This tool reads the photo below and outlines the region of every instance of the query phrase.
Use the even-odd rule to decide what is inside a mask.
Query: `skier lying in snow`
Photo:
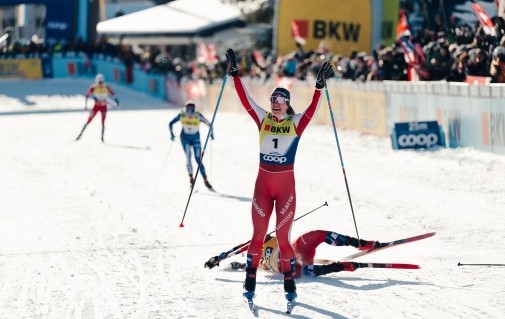
[[[379,247],[380,243],[377,241],[366,241],[361,239],[359,243],[357,238],[339,234],[335,232],[322,230],[316,230],[301,235],[292,245],[295,255],[296,263],[294,277],[301,277],[302,275],[309,276],[318,276],[330,273],[344,271],[353,271],[357,268],[357,263],[351,262],[335,262],[325,265],[314,265],[314,259],[317,247],[324,242],[333,246],[352,246],[362,250],[367,250]],[[263,269],[283,273],[280,265],[280,253],[276,237],[267,235],[262,248],[262,252],[261,265]],[[219,255],[211,258],[206,262],[204,267],[210,269],[219,265],[220,260]],[[230,266],[234,269],[245,269],[246,263],[232,262]]]

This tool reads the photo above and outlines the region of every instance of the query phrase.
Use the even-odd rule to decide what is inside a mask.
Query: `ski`
[[[368,250],[358,252],[345,257],[338,259],[341,261],[349,261],[365,255],[379,251],[388,248],[420,240],[428,238],[433,236],[437,233],[435,232],[429,232],[431,233],[426,233],[421,235],[410,237],[405,238],[388,242],[383,242],[380,247]]]
[[[296,293],[286,293],[285,296],[287,300],[287,307],[286,314],[291,314],[294,307],[295,307],[296,303]]]
[[[330,264],[335,262],[345,264],[352,263],[354,267],[347,267],[350,269],[355,268],[352,270],[342,270],[345,271],[353,271],[359,268],[377,268],[400,269],[420,269],[421,267],[416,264],[394,263],[388,263],[366,262],[341,262],[333,260],[323,259],[315,259],[314,262],[316,264]]]
[[[420,269],[420,266],[415,264],[394,263],[362,263],[359,262],[355,263],[356,268],[380,268],[399,269]]]
[[[421,266],[413,264],[409,264],[389,263],[354,263],[356,268],[380,268],[401,269],[421,269]]]
[[[254,292],[246,291],[243,294],[244,299],[245,301],[248,305],[249,309],[254,316],[257,317],[258,317],[258,315],[256,307],[253,300],[254,296]]]
[[[291,300],[288,300],[287,303],[287,307],[286,314],[291,314],[296,304],[295,301],[295,299]]]
[[[258,315],[255,304],[254,303],[253,299],[249,298],[244,298],[245,301],[248,305],[249,309],[254,316],[257,317]]]

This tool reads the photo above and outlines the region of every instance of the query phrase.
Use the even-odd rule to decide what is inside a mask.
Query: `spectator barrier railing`
[[[449,147],[472,147],[479,150],[505,155],[505,84],[493,84],[473,85],[468,83],[450,82],[409,82],[387,81],[354,82],[347,80],[329,80],[328,85],[335,121],[338,127],[356,130],[363,133],[384,137],[389,137],[396,122],[430,121],[435,120],[442,126]],[[98,55],[90,61],[85,54],[54,54],[52,59],[42,57],[43,76],[64,77],[93,77],[98,73],[103,73],[107,81],[124,84],[134,89],[182,106],[187,99],[194,99],[200,106],[202,110],[212,112],[222,83],[219,79],[211,85],[200,80],[195,81],[179,79],[172,75],[164,75],[145,73],[142,69],[134,67],[129,70],[120,60]],[[277,85],[274,80],[264,81],[243,77],[251,97],[260,105],[268,109],[270,94]],[[292,95],[291,103],[296,111],[302,111],[310,102],[314,89],[313,82],[309,81],[288,81]],[[242,111],[242,107],[230,80],[223,92],[221,111]],[[320,124],[331,124],[328,107],[321,106],[313,122]],[[4,61],[4,70],[20,65],[9,61]]]
[[[399,82],[395,81],[373,82],[357,82],[342,80],[337,81],[331,80],[328,84],[335,120],[338,127],[356,130],[368,134],[384,137],[390,136],[395,122],[430,121],[435,120],[442,126],[447,138],[448,147],[472,147],[479,150],[505,155],[505,84],[475,85],[452,82]],[[297,113],[301,111],[310,103],[314,88],[311,82],[295,81],[291,90],[291,103]],[[273,81],[265,83],[259,81],[243,79],[251,97],[264,108],[269,108],[269,97],[275,85]],[[243,111],[231,81],[223,93],[221,110],[226,111]],[[217,80],[213,85],[207,85],[206,90],[207,94],[201,101],[202,109],[214,106],[220,85]],[[329,109],[322,104],[314,120],[317,124],[330,124]]]
[[[53,78],[90,77],[91,80],[98,73],[104,74],[106,81],[110,83],[117,83],[126,85],[136,90],[164,100],[167,100],[166,79],[165,75],[147,73],[140,69],[133,67],[128,69],[119,59],[101,55],[97,55],[90,59],[83,53],[78,54],[69,53],[65,54],[54,54],[52,60]]]

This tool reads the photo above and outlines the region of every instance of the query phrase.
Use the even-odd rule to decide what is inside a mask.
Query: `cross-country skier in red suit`
[[[80,133],[77,137],[76,140],[80,139],[87,126],[93,119],[99,111],[101,113],[101,117],[102,129],[101,137],[102,143],[104,140],[105,122],[107,110],[108,103],[110,103],[109,98],[113,98],[116,108],[119,104],[118,99],[114,97],[114,93],[110,86],[105,83],[103,74],[97,74],[95,78],[95,83],[90,86],[87,91],[86,95],[85,106],[86,111],[87,109],[87,102],[90,97],[94,99],[95,103],[90,113],[87,121],[83,127]]]
[[[295,214],[296,202],[295,182],[293,168],[299,139],[320,105],[321,91],[325,84],[325,79],[333,76],[332,66],[326,62],[322,65],[317,76],[316,88],[312,99],[308,107],[301,113],[295,113],[290,103],[290,92],[284,88],[275,88],[270,98],[270,107],[268,111],[256,104],[248,94],[238,74],[235,54],[232,49],[228,49],[226,55],[233,81],[240,100],[244,108],[256,123],[259,131],[260,153],[260,163],[252,203],[252,212],[253,234],[247,254],[246,278],[244,284],[244,297],[251,300],[254,296],[256,281],[256,273],[261,257],[261,247],[264,241],[272,212],[275,206],[276,214],[276,233],[281,257],[280,262],[282,272],[284,276],[284,287],[286,298],[290,301],[297,297],[294,279],[295,261],[293,249],[289,241],[289,234]]]
[[[358,267],[358,263],[352,262],[334,262],[327,264],[315,264],[314,259],[317,247],[323,243],[333,246],[351,246],[363,250],[367,250],[379,247],[381,244],[377,241],[368,241],[340,234],[336,232],[324,230],[315,230],[303,234],[292,243],[296,262],[295,266],[294,277],[309,276],[319,276],[342,271],[355,271]],[[280,254],[277,238],[274,236],[267,235],[261,249],[261,260],[260,264],[263,269],[281,273]],[[205,268],[212,268],[219,265],[220,260],[219,255],[211,258],[205,264]],[[246,269],[247,264],[238,262],[231,262],[232,269]]]

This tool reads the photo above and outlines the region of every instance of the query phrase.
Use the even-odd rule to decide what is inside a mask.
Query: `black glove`
[[[114,99],[114,100],[116,104],[116,107],[119,107],[120,103],[119,104],[119,100],[116,96]]]
[[[238,70],[236,61],[236,57],[234,51],[230,48],[229,48],[226,53],[226,56],[229,67],[229,74],[233,76],[233,77],[238,76]]]
[[[220,260],[218,256],[213,256],[215,257],[211,257],[204,265],[204,268],[208,268],[211,269],[216,266],[220,266],[219,265]]]
[[[171,134],[171,140],[174,141],[175,139],[175,135],[173,134]]]
[[[325,87],[326,83],[326,79],[328,79],[334,76],[334,73],[333,68],[331,64],[327,62],[324,62],[319,71],[317,77],[316,83],[316,87],[317,89],[321,89]]]
[[[211,140],[214,140],[214,135],[212,133],[210,136]]]
[[[231,262],[230,265],[233,270],[244,269],[246,268],[246,264],[245,263],[235,262]]]

